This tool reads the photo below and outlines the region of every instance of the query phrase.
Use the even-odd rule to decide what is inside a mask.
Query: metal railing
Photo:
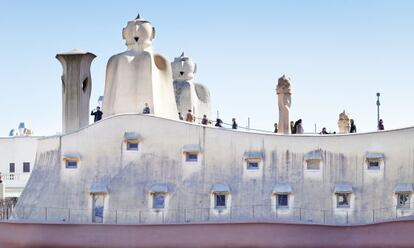
[[[0,220],[8,220],[11,215],[13,211],[14,207],[16,203],[16,199],[3,199],[1,200],[0,201]]]
[[[400,209],[395,207],[356,211],[348,209],[322,210],[291,207],[276,208],[269,205],[254,205],[250,206],[233,206],[226,208],[221,208],[165,209],[133,210],[122,210],[104,209],[103,216],[98,216],[98,218],[92,218],[92,209],[54,208],[56,207],[22,207],[16,208],[13,214],[13,220],[21,220],[78,223],[92,223],[123,224],[154,224],[187,223],[222,222],[257,221],[284,222],[309,223],[339,225],[355,225],[397,220],[403,217],[414,216],[414,208],[406,208]]]
[[[250,123],[248,126],[243,126],[238,124],[236,130],[237,130],[245,132],[255,132],[260,133],[275,134],[274,131],[261,129],[254,128],[250,127]],[[231,129],[233,124],[231,123],[221,122],[222,128]],[[194,118],[194,123],[202,125],[202,119],[204,118],[193,116]],[[208,124],[205,126],[216,126],[214,125],[218,122],[214,121],[216,120],[208,119]],[[319,135],[318,133],[314,132],[305,132],[302,134],[311,135]]]
[[[0,174],[0,179],[4,181],[12,181],[19,180],[20,178],[20,174],[18,173],[10,173],[8,174]]]

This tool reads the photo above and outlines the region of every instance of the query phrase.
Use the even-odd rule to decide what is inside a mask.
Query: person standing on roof
[[[192,113],[191,109],[189,109],[186,116],[186,121],[189,122],[194,122],[194,118],[195,119]]]
[[[378,130],[382,130],[381,131],[385,129],[384,126],[383,121],[384,120],[380,119],[378,125]]]
[[[91,116],[94,116],[94,122],[96,122],[102,119],[103,112],[101,111],[99,106],[97,106],[96,110],[92,110],[91,112]]]
[[[215,126],[218,127],[222,127],[222,125],[223,121],[221,119],[217,118],[216,121],[216,122]]]
[[[326,127],[323,127],[321,132],[319,133],[323,135],[330,134],[326,131]]]
[[[278,123],[274,123],[274,133],[278,133]]]
[[[209,123],[207,116],[205,115],[203,115],[202,122],[200,122],[204,125],[208,125],[208,121]]]
[[[238,124],[236,123],[236,119],[234,118],[232,118],[232,129],[237,129],[238,128]]]
[[[297,120],[294,126],[295,132],[297,134],[303,134],[304,132],[302,125],[302,121],[300,118],[298,121]]]
[[[146,104],[145,102],[145,106],[142,113],[145,114],[150,114],[150,109],[147,102]]]
[[[295,122],[293,121],[290,122],[291,134],[295,134],[296,133],[295,126]]]
[[[353,119],[350,119],[350,133],[356,133],[357,131],[357,129]]]

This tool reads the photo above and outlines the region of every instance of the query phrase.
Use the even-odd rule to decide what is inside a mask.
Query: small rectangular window
[[[350,208],[350,193],[336,193],[337,201],[337,208]]]
[[[135,151],[133,150],[137,151],[138,149],[138,142],[132,142],[128,141],[127,144],[127,150],[131,150]]]
[[[379,161],[368,161],[368,169],[374,169],[372,170],[378,169],[380,168],[379,163]]]
[[[279,194],[276,196],[277,200],[277,207],[288,207],[288,195],[286,194]]]
[[[397,205],[398,208],[409,208],[410,206],[410,193],[398,193],[397,195],[398,199],[396,200],[398,200]]]
[[[198,153],[192,153],[188,152],[187,154],[186,152],[186,161],[189,162],[197,162],[198,160]]]
[[[30,163],[28,162],[24,162],[23,165],[23,172],[25,173],[29,173],[30,171]]]
[[[255,161],[247,161],[247,169],[255,170],[259,169],[259,162]]]
[[[157,193],[153,195],[153,208],[156,209],[161,209],[165,208],[165,195],[160,193]]]
[[[9,163],[9,172],[11,173],[15,173],[15,163]]]
[[[77,168],[77,161],[73,160],[66,160],[66,168],[70,168],[69,169],[73,168]]]
[[[315,159],[311,159],[306,161],[307,166],[307,170],[319,170],[320,168],[320,160]]]
[[[226,195],[224,194],[215,194],[215,207],[218,208],[225,208],[226,206]]]

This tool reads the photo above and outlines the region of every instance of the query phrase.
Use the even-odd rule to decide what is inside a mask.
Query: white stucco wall
[[[393,190],[397,183],[414,183],[414,128],[363,134],[313,136],[299,135],[259,134],[199,125],[147,115],[124,114],[110,117],[72,134],[44,139],[39,142],[35,168],[17,207],[18,212],[25,208],[25,218],[41,219],[44,214],[43,210],[29,210],[33,208],[41,209],[45,207],[60,209],[55,214],[57,219],[62,219],[68,210],[65,208],[79,209],[79,218],[89,218],[92,205],[89,189],[96,183],[107,185],[109,192],[105,198],[105,219],[113,219],[115,209],[118,222],[139,219],[143,222],[160,214],[150,209],[149,190],[153,184],[162,183],[169,185],[167,210],[211,208],[211,186],[216,183],[224,183],[230,186],[231,205],[235,210],[232,217],[236,218],[251,214],[250,210],[241,210],[237,213],[237,206],[264,205],[254,210],[257,216],[272,211],[265,206],[274,206],[272,190],[275,183],[289,183],[293,190],[288,201],[291,207],[317,210],[314,212],[300,212],[303,218],[311,220],[319,217],[320,210],[332,210],[331,218],[343,218],[343,209],[336,210],[333,201],[335,183],[340,182],[348,182],[352,184],[351,210],[360,211],[368,211],[379,208],[394,208],[396,203]],[[198,145],[202,148],[201,161],[189,169],[190,164],[184,164],[182,149],[187,144]],[[260,151],[264,154],[260,170],[252,173],[246,171],[243,155],[249,151]],[[320,172],[306,171],[304,165],[304,154],[319,149],[323,152]],[[383,169],[376,171],[367,171],[365,159],[366,152],[379,152],[385,155]],[[124,150],[124,132],[135,132],[143,136],[138,153]],[[80,153],[80,163],[77,169],[66,169],[62,159],[63,153]],[[347,212],[347,218],[362,218]],[[279,211],[278,214],[289,214],[289,211]],[[210,216],[214,216],[216,210],[210,210]],[[138,210],[145,211],[138,216]],[[71,212],[72,219],[77,218]]]
[[[0,138],[0,173],[1,173],[3,182],[5,186],[6,197],[19,197],[30,176],[33,169],[37,150],[37,146],[39,137],[25,136],[13,136],[15,137]],[[23,172],[23,162],[30,162],[30,173]],[[10,174],[10,170],[9,164],[14,162],[15,166],[15,172]]]

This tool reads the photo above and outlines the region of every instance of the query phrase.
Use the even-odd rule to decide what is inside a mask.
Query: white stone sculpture
[[[144,20],[139,15],[136,19],[129,21],[127,25],[123,30],[123,39],[125,39],[128,48],[125,52],[112,56],[109,60],[107,66],[105,88],[102,110],[104,117],[122,113],[141,113],[147,102],[150,109],[150,114],[168,118],[177,119],[177,109],[175,101],[172,79],[171,67],[169,61],[161,55],[154,53],[152,49],[152,42],[155,37],[155,30],[148,21]]]
[[[171,63],[174,81],[173,82],[175,92],[175,96],[178,110],[184,116],[190,108],[193,112],[193,114],[197,117],[201,118],[204,114],[211,118],[210,99],[210,93],[207,87],[199,83],[194,82],[194,75],[197,70],[197,65],[189,57],[185,57],[183,52],[179,57],[175,58],[173,62]]]
[[[345,109],[343,112],[339,114],[338,127],[340,135],[341,134],[345,134],[349,133],[350,125],[349,120],[350,122],[350,120],[348,116],[345,112]]]
[[[279,118],[279,133],[289,134],[290,132],[289,113],[291,105],[291,83],[289,78],[284,75],[282,77],[278,79],[278,82],[276,90],[278,96]]]
[[[67,133],[79,130],[81,128],[89,125],[89,107],[92,84],[90,69],[91,63],[96,56],[91,53],[77,49],[75,49],[68,52],[57,54],[56,57],[61,63],[63,68],[62,83],[62,129],[63,133]]]

